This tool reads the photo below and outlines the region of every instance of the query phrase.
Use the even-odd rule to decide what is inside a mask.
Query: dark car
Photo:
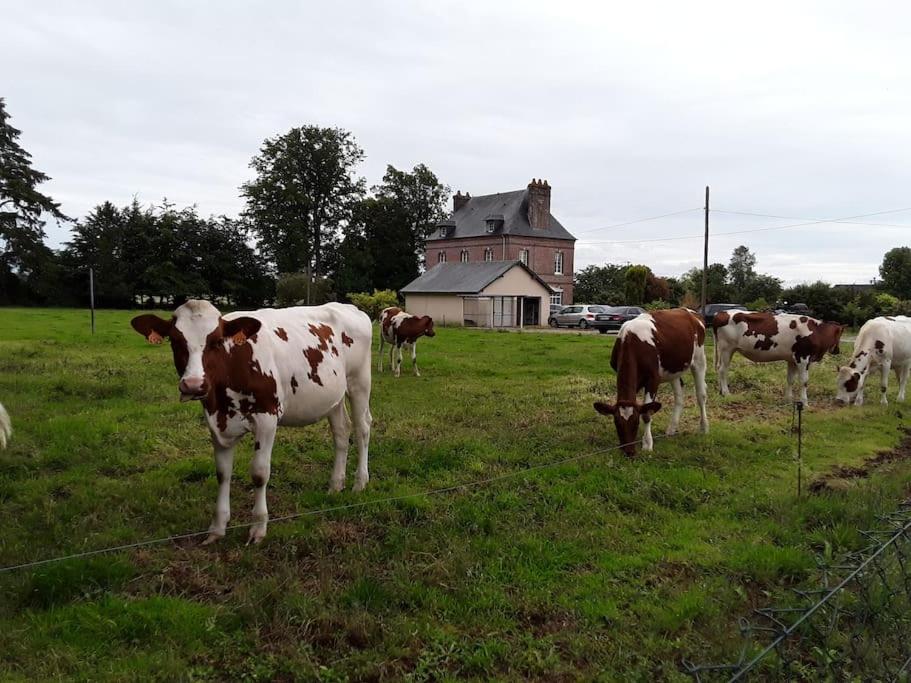
[[[596,314],[591,326],[602,334],[612,331],[618,331],[623,323],[645,312],[642,308],[635,306],[611,306],[604,308],[603,312]]]
[[[720,303],[706,305],[702,312],[706,327],[711,327],[714,318],[716,314],[722,311],[746,311],[747,309],[742,304]]]

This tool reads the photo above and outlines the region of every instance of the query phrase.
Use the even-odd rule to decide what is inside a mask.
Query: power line
[[[897,224],[887,223],[861,222],[842,219],[822,219],[792,216],[786,216],[751,212],[716,209],[712,209],[713,212],[725,214],[750,216],[790,220],[813,221],[840,223],[851,225],[863,225],[881,227],[890,227],[907,229],[911,228],[911,224]],[[890,211],[885,213],[895,213]]]
[[[606,230],[655,220],[687,213],[694,211],[702,210],[703,206],[673,212],[624,222],[611,225],[588,229],[588,230],[577,231],[577,235],[600,230]]]

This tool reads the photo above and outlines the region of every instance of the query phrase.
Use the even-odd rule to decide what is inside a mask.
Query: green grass
[[[264,545],[245,548],[246,531],[232,531],[220,545],[204,548],[189,540],[0,575],[0,679],[343,680],[549,679],[653,680],[678,678],[680,658],[713,659],[735,646],[737,618],[813,574],[815,553],[858,547],[858,532],[908,494],[911,463],[892,462],[834,491],[797,499],[790,407],[783,405],[783,366],[755,366],[737,358],[731,376],[732,397],[718,398],[710,372],[710,435],[699,436],[690,380],[680,436],[657,440],[654,454],[629,460],[616,451],[473,488],[274,524]],[[14,419],[14,439],[0,455],[0,566],[207,528],[217,488],[209,442],[198,404],[179,404],[169,349],[149,346],[128,327],[129,313],[101,311],[93,338],[84,311],[0,309],[0,398]],[[593,412],[591,403],[615,389],[608,363],[612,336],[501,333],[444,328],[419,348],[423,377],[375,375],[370,488],[363,494],[327,495],[332,456],[327,426],[279,430],[268,498],[272,515],[409,493],[491,477],[615,445],[612,423]],[[835,358],[812,370],[804,455],[807,479],[839,465],[855,465],[900,441],[905,406],[832,408]],[[253,495],[247,472],[251,446],[242,446],[235,468],[232,523],[249,521]],[[656,416],[656,435],[664,429],[669,410]],[[672,394],[665,386],[659,395],[669,409]]]

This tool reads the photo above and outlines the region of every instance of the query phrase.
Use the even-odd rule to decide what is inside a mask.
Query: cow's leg
[[[897,398],[898,401],[905,401],[905,392],[909,377],[911,374],[911,363],[909,363],[899,369],[899,386]]]
[[[809,358],[803,358],[797,364],[800,400],[805,406],[809,405],[807,393],[809,370],[810,363]]]
[[[729,351],[726,349],[718,351],[717,356],[716,369],[718,373],[719,390],[721,395],[724,396],[731,394],[728,383],[728,374],[730,365],[734,354],[734,350]]]
[[[335,456],[333,472],[330,482],[329,493],[336,493],[342,491],[345,485],[346,469],[351,428],[351,421],[346,411],[344,398],[327,414],[333,436],[335,451]]]
[[[358,492],[363,490],[369,481],[368,460],[368,453],[372,419],[369,406],[371,390],[371,379],[368,372],[348,377],[348,394],[351,404],[352,417],[355,431],[358,451],[358,466],[353,491]]]
[[[416,340],[411,343],[411,350],[413,370],[415,376],[420,377],[420,373],[417,365],[416,358]]]
[[[384,339],[382,335],[382,331],[381,330],[379,342],[378,363],[378,371],[381,372],[383,371],[383,357]]]
[[[394,353],[396,358],[394,368],[395,366],[395,377],[399,377],[403,360],[402,359],[402,348],[403,344],[397,341]]]
[[[694,351],[691,370],[694,380],[696,399],[700,414],[700,432],[704,434],[709,432],[709,427],[706,404],[707,400],[707,387],[706,378],[707,364],[704,347],[697,347]]]
[[[797,374],[797,366],[794,362],[789,360],[787,364],[787,381],[785,395],[785,399],[789,402],[793,400],[793,392],[792,387],[795,381]]]
[[[260,415],[254,419],[254,430],[255,446],[253,458],[251,462],[251,478],[254,488],[253,526],[250,527],[248,543],[257,544],[265,538],[267,529],[268,513],[266,491],[271,469],[271,455],[277,428],[277,419],[273,416],[266,416]]]
[[[887,358],[883,358],[881,364],[881,398],[880,403],[884,405],[888,405],[887,394],[889,373],[891,369],[891,360]]]
[[[642,440],[642,447],[643,451],[653,451],[653,438],[651,430],[651,417],[643,417],[644,424],[644,428]],[[644,402],[646,404],[653,402],[655,400],[655,396],[647,392],[646,391]]]
[[[207,545],[225,537],[227,524],[230,518],[230,487],[233,467],[234,453],[236,442],[232,442],[230,446],[222,446],[213,435],[212,442],[213,442],[216,473],[218,484],[218,493],[214,517],[210,525],[208,537],[203,541],[203,545]]]
[[[679,377],[673,381],[672,384],[674,392],[674,405],[671,419],[667,428],[666,433],[668,436],[673,435],[677,432],[680,418],[683,410],[684,396],[683,378]]]

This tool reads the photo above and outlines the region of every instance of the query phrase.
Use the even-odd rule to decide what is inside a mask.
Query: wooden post
[[[94,290],[94,281],[93,268],[90,267],[89,272],[90,298],[91,322],[91,332],[94,336],[95,330],[95,313]]]
[[[708,185],[705,189],[705,226],[704,251],[701,303],[701,312],[704,317],[705,313],[705,307],[707,303],[707,279],[708,257],[709,229],[709,200],[710,190]]]
[[[311,291],[312,269],[311,265],[308,259],[307,272],[306,299],[306,305],[309,306],[311,305]]]

